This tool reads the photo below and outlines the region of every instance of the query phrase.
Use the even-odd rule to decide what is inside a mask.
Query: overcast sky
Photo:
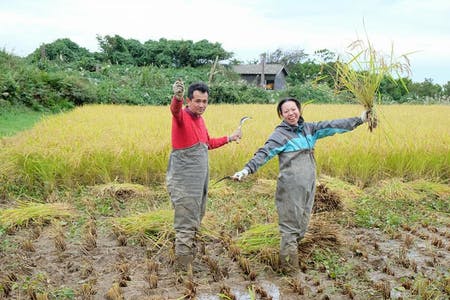
[[[396,56],[413,52],[410,56],[413,82],[422,82],[426,78],[432,79],[434,83],[444,84],[450,79],[450,1],[446,0],[303,0],[161,0],[157,1],[147,0],[106,1],[102,0],[0,0],[0,48],[20,56],[27,56],[43,43],[50,43],[59,38],[67,38],[93,52],[100,50],[95,36],[117,35],[138,40],[143,43],[148,40],[170,39],[199,41],[203,39],[220,43],[225,50],[234,53],[234,58],[245,62],[258,59],[261,53],[274,51],[279,48],[283,50],[303,50],[308,54],[325,48],[339,54],[344,53],[351,42],[367,35],[376,50],[389,53],[392,45]]]

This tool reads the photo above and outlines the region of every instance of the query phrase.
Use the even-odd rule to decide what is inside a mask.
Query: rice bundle
[[[397,84],[392,75],[395,73],[406,90],[406,85],[403,83],[401,74],[404,73],[410,74],[410,64],[407,55],[402,55],[395,60],[392,47],[390,56],[383,56],[373,48],[372,44],[367,39],[367,45],[361,40],[357,40],[349,45],[349,57],[347,61],[338,58],[335,64],[335,68],[336,76],[335,80],[337,88],[349,91],[364,108],[371,111],[368,122],[369,130],[372,131],[377,125],[377,118],[374,106],[374,102],[377,95],[379,96],[379,89],[381,82],[385,79],[390,79],[393,83]],[[351,52],[356,50],[356,54]]]
[[[163,233],[172,234],[173,228],[173,210],[156,210],[150,212],[132,216],[117,218],[115,218],[112,220],[114,228],[127,235],[131,235],[131,236],[143,234],[148,235],[158,235]]]
[[[324,183],[323,184],[334,193],[335,193],[346,208],[350,208],[354,206],[354,200],[360,197],[364,194],[363,190],[357,186],[347,182],[335,177],[332,177],[322,174],[320,176],[320,184]]]
[[[100,197],[110,197],[121,200],[125,200],[130,198],[139,197],[150,197],[152,191],[147,187],[139,184],[125,183],[110,183],[91,187],[91,190],[95,196]]]
[[[48,223],[56,218],[70,218],[76,215],[75,210],[69,203],[48,203],[42,204],[42,203],[20,202],[17,208],[13,208],[2,210],[0,210],[0,227],[10,229],[22,226],[28,226],[31,222],[36,223]]]
[[[322,184],[317,184],[316,189],[315,198],[313,208],[313,213],[317,213],[321,212],[339,210],[343,207],[340,197],[335,193]]]
[[[243,255],[259,255],[264,252],[270,252],[274,253],[279,251],[280,239],[280,235],[278,225],[274,223],[270,223],[266,224],[257,224],[241,234],[236,240],[236,244],[242,251]],[[313,250],[317,248],[330,249],[336,249],[340,244],[339,230],[336,225],[321,219],[313,217],[311,221],[307,232],[299,244],[299,257],[304,259],[310,256]]]
[[[173,226],[174,218],[174,210],[157,210],[137,215],[112,219],[112,225],[115,232],[126,236],[139,237],[145,237],[150,239],[157,245],[163,245],[170,239],[174,239],[175,233]],[[211,237],[218,237],[219,235],[213,230],[214,226],[213,222],[211,218],[205,217],[202,223],[201,233]]]
[[[395,201],[399,200],[418,201],[423,199],[424,195],[415,189],[410,182],[405,182],[400,178],[390,178],[392,179],[383,180],[379,182],[374,186],[367,189],[368,193],[375,199],[382,201]]]

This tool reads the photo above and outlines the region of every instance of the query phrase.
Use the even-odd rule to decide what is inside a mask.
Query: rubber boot
[[[287,255],[281,255],[280,253],[280,264],[281,270],[284,274],[292,276],[299,272],[299,268],[298,253],[291,252]]]
[[[176,255],[175,267],[176,271],[181,272],[186,272],[190,269],[192,269],[192,264],[194,259],[193,255],[178,255],[177,257]]]

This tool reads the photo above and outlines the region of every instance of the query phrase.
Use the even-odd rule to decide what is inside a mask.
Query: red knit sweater
[[[210,138],[206,126],[202,117],[193,113],[187,108],[182,109],[183,101],[179,101],[174,97],[171,102],[170,109],[172,113],[172,145],[173,149],[181,149],[188,148],[200,142],[206,144],[210,150],[222,146],[228,142],[228,137],[224,136],[219,138]]]

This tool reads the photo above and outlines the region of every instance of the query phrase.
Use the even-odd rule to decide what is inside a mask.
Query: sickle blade
[[[252,118],[248,117],[249,116],[243,116],[245,117],[241,118],[240,122],[240,126],[242,126],[244,122]]]

